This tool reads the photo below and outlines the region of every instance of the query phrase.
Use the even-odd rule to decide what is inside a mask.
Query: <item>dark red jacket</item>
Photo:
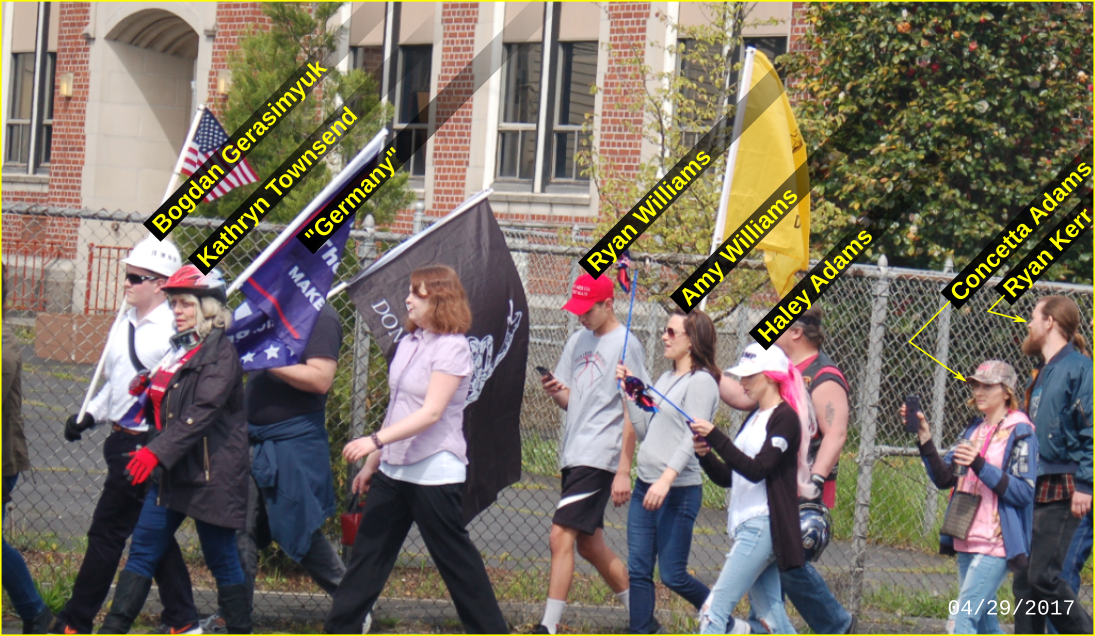
[[[713,482],[723,487],[730,488],[732,471],[755,483],[765,480],[773,545],[778,568],[784,571],[805,565],[805,561],[799,515],[797,472],[798,460],[797,453],[801,438],[801,426],[797,413],[787,403],[781,403],[773,412],[767,424],[767,437],[756,457],[750,458],[737,448],[733,441],[717,428],[707,435],[708,444],[722,459],[722,461],[711,452],[700,458],[701,465]],[[774,437],[781,437],[788,443],[786,452],[771,443]]]

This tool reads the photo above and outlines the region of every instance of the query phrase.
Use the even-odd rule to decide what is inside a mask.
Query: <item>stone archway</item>
[[[149,212],[159,205],[185,138],[193,112],[193,84],[200,40],[198,34],[186,20],[163,8],[144,8],[122,18],[105,35],[101,55],[91,81],[99,83],[97,103],[91,104],[98,117],[90,129],[84,175],[93,178],[84,187],[86,207]]]

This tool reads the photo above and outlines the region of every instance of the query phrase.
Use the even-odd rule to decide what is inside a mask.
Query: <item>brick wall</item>
[[[599,152],[612,171],[609,178],[626,179],[635,173],[641,160],[643,114],[642,101],[645,89],[643,75],[633,62],[637,53],[642,58],[646,45],[646,29],[651,3],[639,2],[612,2],[607,5],[610,24],[610,49],[603,85],[599,140]]]
[[[89,21],[89,2],[65,2],[54,4],[55,9],[60,9],[56,74],[58,84],[61,74],[74,73],[73,98],[63,98],[55,93],[49,192],[48,202],[53,206],[82,207],[81,185],[85,155],[85,119],[89,90],[89,44],[82,35]]]
[[[4,214],[3,219],[3,233],[6,251],[17,245],[22,246],[16,251],[34,255],[54,254],[60,244],[59,253],[67,257],[76,254],[80,219],[45,217],[20,214]],[[5,192],[5,200],[9,198]]]
[[[474,74],[470,73],[461,75],[460,71],[473,59],[475,31],[479,13],[479,3],[442,3],[442,50],[438,81],[439,96],[435,116],[437,122],[449,118],[437,131],[429,143],[433,159],[433,195],[429,214],[439,216],[446,213],[465,199],[467,166],[470,153],[472,122],[472,95],[474,87]]]
[[[808,36],[811,30],[809,23],[805,19],[808,9],[808,2],[792,2],[791,32],[788,52],[805,52],[811,57],[815,57],[811,50],[811,40]],[[788,91],[790,101],[794,104],[807,97],[806,93],[798,87],[800,83],[798,78],[793,76],[784,78],[786,90]]]
[[[206,106],[219,116],[228,97],[217,92],[218,75],[219,71],[228,69],[228,53],[238,47],[238,41],[251,25],[259,27],[267,27],[272,23],[262,12],[261,3],[253,2],[219,2],[217,6],[216,23],[216,36],[213,43],[212,60],[208,80],[208,97]]]
[[[89,45],[82,35],[89,21],[89,4],[85,2],[55,3],[54,10],[60,10],[57,53],[54,107],[49,185],[47,192],[20,191],[12,188],[4,189],[3,200],[9,202],[23,202],[66,207],[82,207],[81,185],[85,152],[85,119],[89,90]],[[47,250],[47,240],[56,245],[59,241],[64,254],[76,253],[77,236],[80,223],[78,219],[45,218],[20,215],[4,215],[2,230],[9,247],[20,243],[32,254],[38,247]],[[74,75],[73,97],[65,99],[56,94],[59,77],[67,72]]]

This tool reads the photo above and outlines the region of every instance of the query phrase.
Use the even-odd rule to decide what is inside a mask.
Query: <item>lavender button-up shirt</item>
[[[465,336],[460,334],[439,334],[419,329],[400,341],[389,372],[389,387],[392,396],[384,428],[398,422],[423,406],[432,372],[438,372],[462,377],[459,387],[437,422],[416,436],[384,445],[381,457],[382,461],[392,465],[411,465],[442,451],[449,451],[467,465],[466,442],[463,431],[463,414],[473,369],[469,344]]]

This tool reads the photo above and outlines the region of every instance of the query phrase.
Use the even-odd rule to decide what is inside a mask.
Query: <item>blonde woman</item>
[[[225,283],[215,270],[205,275],[188,263],[168,279],[164,286],[175,317],[176,334],[172,339],[172,350],[150,375],[144,414],[151,425],[148,445],[135,451],[127,469],[133,484],[141,484],[156,473],[134,532],[126,567],[120,576],[110,611],[101,633],[127,633],[147,600],[153,574],[180,525],[188,517],[194,519],[206,563],[216,580],[219,606],[229,633],[250,633],[252,626],[250,601],[236,546],[236,532],[245,528],[250,456],[243,395],[242,368],[236,350],[224,333],[232,318],[226,304]]]
[[[917,413],[919,421],[918,440],[919,451],[930,478],[939,489],[955,489],[980,495],[981,499],[967,536],[963,538],[940,535],[941,553],[957,555],[960,592],[956,603],[950,606],[954,634],[1003,633],[996,615],[1006,612],[996,607],[997,592],[1009,569],[1016,571],[1027,566],[1031,543],[1033,519],[1034,485],[1037,475],[1038,441],[1032,424],[1020,407],[1016,390],[1017,374],[1007,362],[991,360],[985,362],[966,380],[973,393],[968,403],[984,415],[972,421],[963,433],[962,442],[941,458],[932,440],[931,427],[921,411]],[[906,415],[902,405],[901,418]]]

